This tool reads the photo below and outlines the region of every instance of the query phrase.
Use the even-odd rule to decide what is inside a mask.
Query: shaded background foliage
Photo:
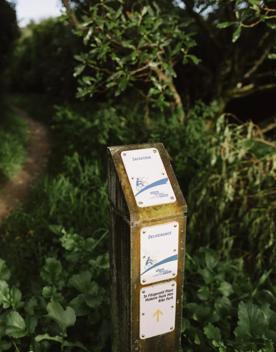
[[[3,86],[5,82],[3,75],[8,63],[12,50],[14,47],[14,43],[19,34],[16,16],[16,12],[14,6],[5,0],[0,0],[0,41],[1,45],[0,58],[0,93],[2,97],[4,88]]]
[[[11,85],[11,89],[15,92],[24,92],[40,94],[45,94],[51,98],[58,100],[66,100],[73,99],[75,95],[76,84],[73,76],[74,66],[74,56],[81,47],[77,37],[73,35],[71,27],[67,25],[60,19],[48,19],[41,22],[39,25],[32,23],[23,29],[16,48],[13,61],[10,67]]]
[[[82,1],[63,2],[67,10],[67,16],[30,25],[22,30],[9,71],[13,92],[26,94],[11,100],[51,124],[53,136],[53,150],[47,174],[40,179],[27,201],[12,214],[1,227],[1,255],[11,267],[12,275],[4,262],[0,261],[0,322],[4,328],[0,333],[0,345],[3,350],[12,350],[14,343],[19,350],[52,351],[110,351],[108,255],[108,237],[105,150],[107,145],[162,141],[171,154],[177,175],[189,205],[188,246],[182,344],[185,351],[237,351],[273,352],[276,339],[274,328],[276,320],[275,281],[275,143],[275,106],[267,107],[274,98],[275,86],[275,4],[271,1],[185,1],[176,3],[165,1]],[[251,110],[258,98],[266,107],[264,114],[261,109]],[[56,105],[54,112],[48,102],[54,100]],[[259,127],[248,120],[260,121]],[[81,102],[75,98],[76,89]]]

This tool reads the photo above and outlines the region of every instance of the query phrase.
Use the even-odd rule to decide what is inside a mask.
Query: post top
[[[131,222],[150,222],[167,219],[173,217],[182,216],[187,210],[187,205],[180,188],[170,163],[170,157],[162,143],[155,143],[151,144],[145,144],[107,147],[116,175],[109,174],[110,200],[114,208],[124,217]],[[120,191],[115,191],[116,185],[120,188]]]

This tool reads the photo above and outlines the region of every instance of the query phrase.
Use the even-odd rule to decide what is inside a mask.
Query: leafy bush
[[[0,335],[1,347],[8,352],[14,345],[18,350],[51,351],[108,351],[110,328],[109,323],[108,258],[105,253],[107,238],[105,232],[96,240],[94,236],[85,238],[58,226],[52,226],[51,229],[58,237],[63,250],[60,260],[54,257],[46,257],[40,272],[40,280],[35,291],[24,294],[12,283],[9,270],[4,262],[0,259],[0,319],[3,328]],[[274,328],[276,314],[275,287],[266,285],[270,272],[265,272],[257,282],[253,282],[244,272],[242,260],[222,260],[215,251],[201,248],[196,255],[187,257],[184,309],[183,344],[187,352],[200,351],[272,352],[276,339]]]
[[[276,336],[274,328],[276,313],[275,286],[267,284],[272,271],[264,272],[257,281],[253,282],[243,269],[243,259],[222,259],[219,252],[201,247],[193,257],[187,255],[186,268],[185,295],[183,315],[184,319],[183,332],[183,345],[188,352],[206,351],[215,351],[224,352],[228,351],[251,352],[272,352],[276,341]]]
[[[51,350],[72,351],[79,350],[88,351],[83,342],[90,346],[96,346],[92,351],[101,351],[106,341],[109,329],[108,318],[108,295],[106,291],[108,279],[108,259],[106,254],[99,254],[101,245],[106,233],[97,240],[92,237],[84,238],[76,234],[68,232],[60,228],[60,241],[65,251],[62,262],[53,257],[47,257],[40,273],[41,277],[35,291],[28,290],[27,296],[23,296],[20,290],[10,282],[10,273],[4,261],[0,259],[0,320],[1,324],[0,345],[2,351],[13,349],[22,350],[47,351]],[[95,335],[90,333],[100,328],[101,334]]]

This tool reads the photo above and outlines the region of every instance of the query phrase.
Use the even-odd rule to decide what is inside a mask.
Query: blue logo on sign
[[[170,262],[175,261],[178,259],[178,255],[174,255],[169,257],[165,259],[164,259],[148,268],[142,273],[140,274],[142,275],[151,270],[159,266]]]
[[[165,178],[161,179],[150,184],[144,187],[135,194],[135,198],[136,197],[143,192],[154,187],[166,184],[168,182],[168,178]]]
[[[146,183],[144,179],[145,178],[137,178],[136,181],[136,188],[139,190],[143,188],[144,186],[145,188]]]

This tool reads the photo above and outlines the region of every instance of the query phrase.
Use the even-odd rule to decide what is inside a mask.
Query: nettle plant
[[[116,2],[112,1],[102,1],[90,7],[88,13],[82,18],[82,22],[78,27],[77,33],[82,37],[87,50],[75,57],[79,63],[75,71],[75,76],[79,78],[79,84],[78,97],[92,96],[97,93],[106,92],[113,98],[120,95],[130,89],[134,89],[144,104],[145,112],[145,121],[148,122],[150,109],[177,111],[179,115],[179,120],[183,122],[185,114],[181,98],[174,84],[176,73],[174,68],[176,63],[181,61],[185,63],[191,61],[197,63],[197,58],[189,53],[190,49],[195,46],[194,36],[185,29],[190,25],[190,20],[182,21],[176,14],[178,10],[167,12],[162,11],[155,2],[146,6],[136,4],[129,9],[126,5],[126,1],[121,0]]]

